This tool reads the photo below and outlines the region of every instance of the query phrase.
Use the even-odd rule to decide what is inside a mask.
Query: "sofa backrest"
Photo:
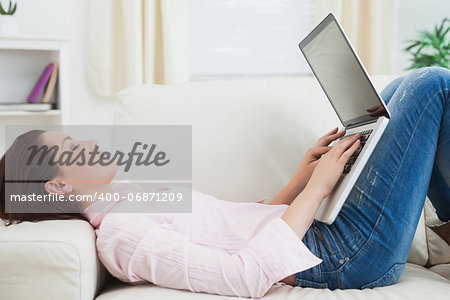
[[[219,198],[230,201],[245,202],[263,199],[271,200],[280,189],[294,174],[306,149],[314,144],[316,139],[340,123],[316,80],[309,76],[275,78],[198,81],[182,84],[164,85],[144,85],[123,90],[118,95],[119,100],[115,118],[115,124],[192,124],[193,140],[193,188],[212,194]]]
[[[224,80],[196,81],[181,84],[163,85],[144,85],[126,88],[119,93],[115,111],[114,124],[192,124],[193,176],[193,188],[225,200],[237,202],[247,202],[265,199],[265,203],[269,202],[294,174],[306,150],[313,145],[318,138],[340,124],[339,120],[315,78],[311,76],[251,78]],[[409,261],[424,266],[428,259],[424,222],[422,218],[415,238]],[[392,80],[393,76],[374,76],[373,80],[378,92]]]

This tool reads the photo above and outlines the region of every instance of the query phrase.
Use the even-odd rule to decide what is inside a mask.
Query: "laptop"
[[[386,127],[391,116],[385,104],[374,87],[364,67],[339,23],[331,12],[327,17],[318,24],[299,44],[300,49],[340,120],[341,124],[346,130],[346,135],[339,139],[361,132],[360,145],[348,161],[341,176],[336,185],[328,197],[324,199],[315,216],[316,220],[329,224],[333,223],[380,138]],[[329,146],[334,146],[339,140],[335,140]]]

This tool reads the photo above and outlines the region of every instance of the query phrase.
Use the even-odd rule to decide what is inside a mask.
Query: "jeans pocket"
[[[362,289],[366,288],[370,288],[381,287],[391,285],[396,283],[402,274],[405,267],[405,263],[396,263],[383,275],[379,278],[361,287]]]
[[[321,251],[322,249],[319,245],[319,251],[323,254],[334,255],[336,252],[336,250],[335,250],[327,239],[327,238],[322,231],[318,227],[313,225],[314,226],[311,226],[313,232],[319,239],[321,243],[327,250],[327,252],[323,253],[325,252]]]
[[[298,287],[309,288],[315,288],[319,289],[326,288],[328,287],[327,283],[321,283],[308,280],[302,279],[297,279],[297,285]]]

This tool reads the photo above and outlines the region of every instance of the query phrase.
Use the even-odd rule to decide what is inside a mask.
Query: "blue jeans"
[[[440,219],[445,222],[450,219],[450,71],[443,68],[432,67],[416,70],[408,75],[394,80],[380,93],[391,114],[391,118],[384,133],[358,179],[341,211],[333,224],[329,225],[318,221],[314,221],[303,239],[306,246],[324,262],[310,269],[295,274],[297,286],[329,289],[370,288],[394,284],[403,272],[415,232],[427,194],[432,202]]]

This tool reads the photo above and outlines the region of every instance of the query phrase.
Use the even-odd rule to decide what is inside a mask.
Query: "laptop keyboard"
[[[366,142],[369,138],[373,130],[371,129],[372,130],[367,130],[360,132],[361,134],[360,140],[360,144],[358,147],[349,159],[344,168],[343,174],[344,173],[345,174],[349,173],[351,169],[357,158],[361,152]],[[357,134],[359,132],[354,132],[356,133],[349,134],[344,136],[339,139],[340,140],[353,135]]]

